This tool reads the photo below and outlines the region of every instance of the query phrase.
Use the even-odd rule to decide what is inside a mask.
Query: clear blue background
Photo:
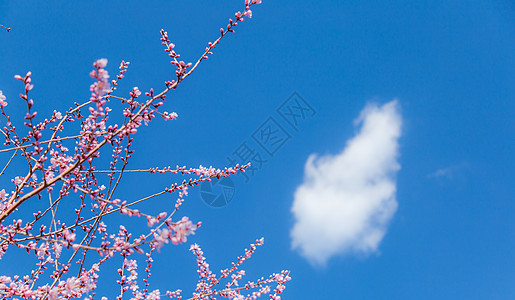
[[[246,266],[250,278],[291,268],[293,280],[287,286],[283,299],[506,299],[515,298],[515,158],[515,57],[515,6],[512,1],[265,1],[254,9],[254,18],[243,23],[215,49],[215,54],[167,98],[166,110],[179,112],[179,120],[172,122],[157,121],[139,132],[132,168],[173,165],[210,165],[222,167],[228,162],[224,159],[254,132],[292,92],[297,91],[318,110],[316,116],[301,124],[299,132],[247,183],[239,176],[234,200],[225,208],[213,209],[203,203],[196,189],[192,191],[180,213],[205,224],[186,245],[165,248],[157,256],[151,286],[160,290],[182,288],[189,296],[195,283],[195,258],[186,251],[190,242],[200,243],[215,271],[225,267],[253,240],[264,235],[266,244]],[[8,111],[22,119],[25,110],[17,96],[23,87],[12,76],[32,70],[35,87],[33,94],[38,112],[45,116],[54,109],[62,111],[89,97],[91,63],[98,58],[109,58],[108,70],[114,75],[121,59],[132,62],[126,77],[121,83],[118,95],[127,95],[131,87],[162,89],[164,80],[174,79],[174,70],[159,41],[159,30],[164,27],[184,60],[194,62],[235,11],[243,9],[243,1],[0,1],[0,23],[13,28],[10,33],[0,31],[0,88],[9,99]],[[349,256],[332,259],[326,268],[314,268],[290,248],[289,231],[293,223],[290,209],[295,188],[302,182],[304,163],[310,153],[329,154],[339,152],[355,131],[351,123],[368,101],[384,102],[399,98],[404,121],[397,195],[399,208],[377,253],[368,257]],[[179,178],[166,176],[129,175],[118,196],[129,199],[155,191]],[[0,268],[10,274],[20,266],[11,258],[1,261]],[[150,201],[149,210],[172,204],[172,198]],[[430,177],[435,171],[452,167],[452,176]]]

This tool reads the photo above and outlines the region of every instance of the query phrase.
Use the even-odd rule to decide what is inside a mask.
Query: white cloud
[[[295,219],[295,224],[291,232],[292,248],[300,250],[300,254],[315,264],[325,264],[330,257],[339,254],[368,254],[376,251],[386,232],[388,223],[397,210],[396,191],[396,173],[401,168],[397,160],[399,154],[398,140],[401,134],[401,119],[398,102],[394,100],[381,106],[374,104],[367,105],[355,121],[354,126],[361,126],[358,133],[348,142],[340,154],[318,157],[313,153],[308,159],[305,166],[305,179],[295,192],[292,209]]]
[[[451,176],[453,169],[450,167],[447,168],[439,169],[436,171],[428,175],[429,178],[446,177]]]
[[[465,170],[469,168],[469,165],[466,163],[461,163],[461,164],[449,166],[449,167],[439,169],[432,173],[427,175],[428,178],[439,178],[456,179],[454,178]]]

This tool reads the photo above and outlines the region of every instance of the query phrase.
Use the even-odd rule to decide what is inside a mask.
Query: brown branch
[[[10,32],[11,28],[9,27],[3,26],[5,25],[0,24],[0,27],[4,28],[8,31],[6,32]]]
[[[68,139],[73,139],[81,137],[83,135],[77,135],[75,136],[71,136],[59,138],[57,138],[45,141],[39,142],[39,144],[43,144],[50,143],[58,141],[60,141]],[[0,153],[16,150],[23,149],[34,146],[34,145],[30,144],[32,145],[26,145],[9,148],[0,150]]]

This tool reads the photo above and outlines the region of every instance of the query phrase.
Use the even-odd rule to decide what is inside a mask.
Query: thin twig
[[[13,154],[3,169],[0,173],[0,176],[2,176],[9,165],[14,157],[15,157],[18,151],[18,148]]]
[[[8,31],[6,32],[10,32],[11,28],[9,27],[3,26],[5,25],[0,24],[0,27],[4,28]]]

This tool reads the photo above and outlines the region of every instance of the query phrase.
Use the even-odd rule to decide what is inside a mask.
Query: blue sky
[[[193,290],[195,282],[195,258],[187,251],[189,243],[200,243],[215,271],[229,264],[249,243],[264,235],[265,244],[246,267],[250,279],[291,268],[293,280],[288,284],[282,299],[507,299],[515,297],[515,184],[515,116],[515,5],[510,1],[321,1],[265,1],[253,9],[254,16],[236,28],[236,33],[224,39],[209,58],[167,98],[166,109],[180,114],[178,120],[171,122],[156,121],[138,133],[133,168],[173,165],[224,167],[228,157],[245,141],[259,149],[252,136],[269,117],[277,121],[291,136],[246,183],[244,176],[234,177],[235,194],[228,206],[213,208],[204,203],[198,190],[192,190],[181,212],[204,225],[185,245],[165,248],[155,258],[153,288]],[[243,9],[243,1],[197,2],[193,1],[102,1],[72,2],[44,1],[0,1],[0,23],[13,28],[10,33],[0,32],[0,88],[9,101],[9,112],[24,116],[22,103],[16,103],[22,86],[12,76],[32,71],[34,87],[32,95],[42,116],[56,109],[64,112],[74,102],[89,98],[90,73],[94,59],[108,58],[108,71],[114,75],[121,60],[131,61],[130,68],[117,93],[126,96],[134,85],[144,91],[162,88],[164,80],[172,79],[175,72],[160,43],[159,29],[164,28],[184,60],[194,62],[235,12]],[[119,197],[129,198],[155,191],[177,177],[127,176]],[[295,91],[314,109],[294,130],[276,111]],[[337,240],[324,257],[307,255],[294,243],[322,247],[333,238]],[[313,207],[303,214],[293,211],[294,203],[304,196]],[[18,267],[12,258],[0,261],[0,269],[11,272]],[[370,247],[360,247],[370,232],[380,232]],[[383,183],[393,188],[389,192],[367,197]],[[148,203],[149,211],[170,203],[169,199]],[[292,236],[293,227],[302,222],[310,228]],[[305,170],[307,160],[316,155],[314,171]],[[321,222],[325,220],[344,233],[333,233]],[[336,206],[332,217],[319,207],[330,207]],[[358,221],[344,214],[355,210]],[[357,156],[352,156],[351,145],[358,145]],[[338,156],[352,164],[338,164]],[[385,122],[372,122],[375,115]],[[10,184],[4,177],[2,187]],[[319,211],[323,217],[311,217]]]

